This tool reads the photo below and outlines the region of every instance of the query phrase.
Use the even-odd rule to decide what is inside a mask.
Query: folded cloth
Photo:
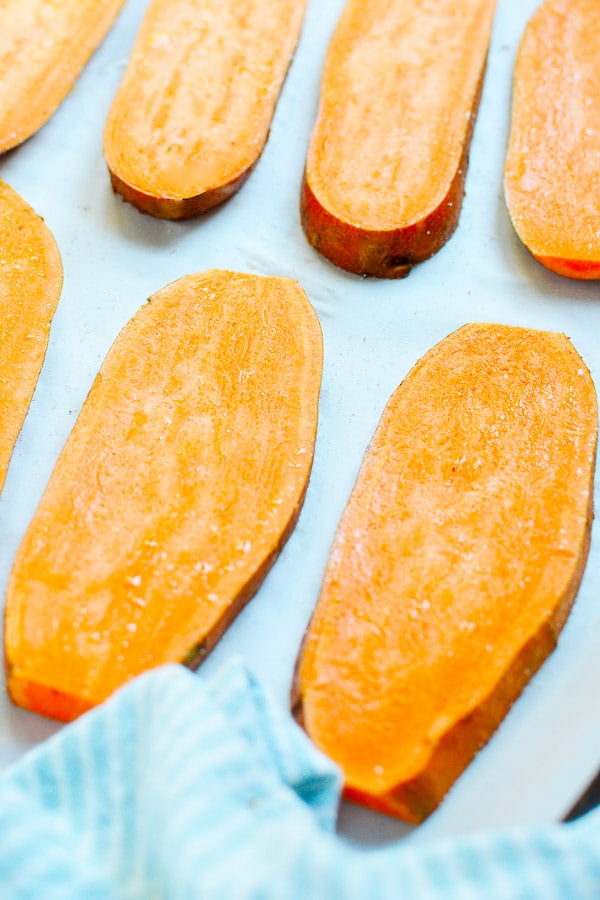
[[[80,900],[164,900],[205,900],[386,900],[390,898],[457,900],[511,900],[600,898],[600,816],[593,812],[572,824],[512,830],[464,838],[423,843],[400,842],[382,848],[357,850],[334,833],[342,779],[335,766],[316,751],[286,711],[280,709],[239,661],[233,659],[210,681],[177,666],[164,666],[138,678],[105,702],[37,747],[0,776],[0,899]]]

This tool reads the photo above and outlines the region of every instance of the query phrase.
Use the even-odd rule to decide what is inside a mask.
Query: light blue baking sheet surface
[[[11,563],[59,453],[108,348],[124,324],[153,292],[182,275],[215,267],[297,279],[312,301],[324,331],[325,361],[316,456],[305,504],[297,527],[262,587],[203,665],[200,673],[210,675],[232,656],[239,655],[282,705],[287,706],[294,661],[318,593],[332,538],[370,438],[390,394],[421,355],[451,331],[470,321],[499,322],[568,333],[600,386],[600,284],[571,281],[546,271],[523,250],[510,224],[502,194],[502,172],[509,122],[512,69],[518,42],[537,0],[499,0],[484,89],[472,146],[462,214],[457,232],[439,253],[398,282],[363,279],[338,270],[309,247],[299,223],[298,200],[305,154],[316,108],[321,67],[328,40],[343,5],[342,0],[310,0],[302,37],[283,89],[265,151],[246,185],[227,204],[197,220],[175,224],[146,217],[113,195],[102,153],[102,127],[146,4],[144,0],[129,0],[116,24],[52,120],[22,147],[0,159],[0,175],[44,218],[59,244],[65,271],[64,289],[52,327],[47,357],[30,411],[16,446],[0,504],[0,591],[4,594]],[[465,833],[506,825],[552,822],[564,814],[600,764],[600,547],[596,528],[578,599],[555,652],[524,692],[496,734],[455,785],[437,812],[418,829],[343,802],[339,830],[360,845]],[[0,766],[7,766],[61,726],[12,706],[0,689]]]

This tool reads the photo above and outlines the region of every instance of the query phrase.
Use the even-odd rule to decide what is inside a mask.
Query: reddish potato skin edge
[[[322,255],[339,268],[357,275],[391,279],[403,278],[407,276],[414,265],[424,261],[434,255],[449,239],[457,227],[464,190],[464,176],[457,173],[443,202],[425,219],[406,228],[383,231],[370,231],[339,220],[322,206],[312,191],[305,172],[302,185],[300,214],[302,226],[310,244]]]
[[[535,255],[537,261],[549,270],[559,275],[573,279],[584,280],[595,280],[600,279],[600,262],[586,260],[566,259],[555,257],[550,257]]]
[[[477,754],[488,742],[528,683],[556,647],[559,634],[564,626],[574,602],[584,573],[591,542],[591,529],[594,516],[592,490],[590,490],[586,522],[585,539],[571,583],[542,629],[522,647],[494,689],[481,704],[447,731],[434,750],[425,769],[415,778],[380,796],[373,796],[346,785],[342,793],[345,798],[379,812],[402,819],[416,825],[421,824],[440,804],[451,787]],[[303,648],[308,632],[307,627],[297,658],[291,687],[291,712],[298,724],[304,728],[303,698],[299,681],[299,672]]]
[[[135,207],[141,212],[154,217],[172,221],[189,219],[202,214],[222,204],[232,197],[243,185],[250,175],[255,163],[235,179],[227,184],[191,197],[177,198],[159,197],[140,191],[121,179],[109,169],[110,178],[113,192]]]
[[[470,148],[487,66],[486,57],[476,91],[460,160],[448,191],[442,202],[423,219],[405,227],[379,231],[361,228],[337,218],[322,205],[313,191],[305,167],[301,189],[300,208],[301,223],[309,243],[322,255],[339,268],[357,275],[391,279],[405,278],[413,266],[430,258],[444,246],[458,226],[464,195]]]

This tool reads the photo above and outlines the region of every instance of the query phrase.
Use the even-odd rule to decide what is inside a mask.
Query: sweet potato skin
[[[103,40],[123,5],[124,0],[55,0],[51,4],[45,0],[8,0],[2,4],[2,27],[0,31],[0,69],[2,76],[0,83],[0,154],[15,147],[30,137],[47,122],[65,98],[93,52]]]
[[[33,395],[44,360],[48,342],[51,322],[58,303],[62,287],[63,273],[59,250],[53,237],[45,223],[17,193],[5,183],[0,180],[0,253],[3,263],[0,267],[0,491],[3,486],[15,442],[20,432]]]
[[[115,172],[110,171],[111,184],[114,192],[119,195],[127,202],[134,206],[141,212],[157,218],[174,221],[190,219],[209,211],[230,199],[243,185],[250,175],[254,165],[248,167],[242,174],[225,185],[202,192],[192,197],[166,199],[138,189],[119,177]]]
[[[128,68],[110,110],[104,133],[104,152],[114,190],[141,211],[157,217],[174,220],[194,217],[226,201],[242,187],[259,159],[267,139],[277,100],[300,34],[306,0],[209,0],[200,6],[188,0],[153,0],[147,9]]]
[[[433,812],[469,762],[489,739],[527,683],[553,649],[577,593],[589,550],[597,431],[597,405],[594,387],[585,365],[565,336],[504,326],[476,325],[460,329],[428,353],[414,368],[391,399],[370,446],[334,543],[321,594],[298,657],[292,692],[292,711],[318,746],[340,764],[346,775],[346,797],[417,824]]]
[[[600,65],[593,36],[600,32],[600,7],[592,0],[548,0],[539,6],[527,25],[518,51],[514,74],[511,125],[504,172],[504,192],[510,218],[520,240],[537,261],[551,271],[569,278],[587,280],[600,278],[600,221],[597,210],[598,174],[596,161],[600,150],[600,136],[596,125],[600,116]]]
[[[302,504],[312,463],[322,362],[322,341],[319,323],[305,294],[295,281],[218,271],[183,278],[155,294],[122,331],[102,366],[18,552],[8,586],[5,617],[5,656],[8,692],[16,704],[54,718],[70,720],[103,700],[137,673],[169,661],[197,666],[257,589],[294,526]]]
[[[421,221],[410,226],[384,231],[373,231],[355,226],[341,221],[321,204],[311,189],[308,176],[305,169],[302,185],[300,213],[302,226],[310,244],[319,252],[338,267],[357,275],[391,279],[407,277],[413,266],[430,258],[440,249],[452,235],[458,225],[465,189],[469,136],[463,155],[463,160],[442,203]]]
[[[323,74],[319,107],[306,162],[300,200],[301,221],[309,242],[336,266],[356,274],[387,278],[406,277],[412,266],[431,257],[445,244],[457,227],[464,194],[470,145],[482,88],[495,3],[477,0],[461,5],[440,1],[424,10],[413,3],[384,4],[350,0],[331,41]],[[438,62],[445,57],[454,62],[446,71]],[[440,83],[433,89],[437,62]],[[449,110],[437,101],[437,95],[444,96]],[[366,69],[376,72],[367,78]],[[383,42],[382,31],[390,34]],[[455,31],[461,38],[454,43]]]

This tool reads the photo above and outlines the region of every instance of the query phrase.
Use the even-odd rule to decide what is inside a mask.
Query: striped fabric
[[[115,900],[173,898],[220,900],[381,900],[388,898],[463,900],[511,900],[600,898],[600,814],[591,814],[575,823],[422,844],[403,842],[380,849],[356,850],[334,834],[340,786],[339,773],[309,743],[293,721],[271,701],[239,661],[233,661],[209,682],[178,666],[168,666],[146,674],[24,757],[0,778],[0,899]]]

